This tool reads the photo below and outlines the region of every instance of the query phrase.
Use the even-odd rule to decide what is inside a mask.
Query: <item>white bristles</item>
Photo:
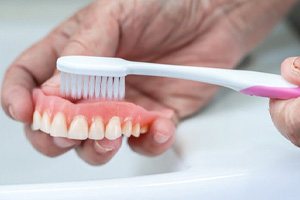
[[[65,96],[69,96],[70,94],[70,85],[68,81],[66,81],[70,79],[70,74],[62,73],[65,75],[61,76],[61,81],[63,84],[61,85],[61,90],[62,94],[65,94]],[[62,87],[65,87],[64,90]]]
[[[120,77],[119,84],[119,91],[118,89],[119,93],[118,91],[119,95],[118,98],[121,99],[123,99],[125,96],[125,77]]]
[[[113,97],[114,99],[118,99],[119,87],[119,78],[114,78],[113,91]]]
[[[73,99],[100,99],[121,100],[125,97],[125,77],[115,77],[97,76],[79,75],[61,72],[61,80],[60,91],[63,96],[70,97]]]
[[[61,94],[65,94],[66,92],[66,87],[65,82],[66,78],[65,77],[65,73],[61,73],[60,80],[61,80],[60,83],[60,92]]]
[[[89,82],[89,95],[88,95],[90,99],[94,98],[94,94],[95,84],[95,76],[91,76]]]
[[[102,96],[106,97],[106,93],[107,89],[106,90],[107,81],[107,77],[102,77],[101,88],[101,96]]]
[[[81,76],[77,76],[77,97],[78,99],[82,97],[82,77]]]
[[[112,99],[113,90],[112,92],[113,88],[113,77],[108,77],[107,84],[107,95],[106,95],[108,99]]]
[[[100,94],[101,82],[101,77],[100,76],[96,76],[95,89],[95,98],[100,98]]]
[[[76,75],[72,74],[71,77],[71,97],[75,99],[76,99],[76,87],[77,89],[76,84]]]
[[[83,90],[83,98],[87,99],[88,97],[88,93],[89,89],[88,91],[89,83],[89,76],[85,75],[84,77]]]

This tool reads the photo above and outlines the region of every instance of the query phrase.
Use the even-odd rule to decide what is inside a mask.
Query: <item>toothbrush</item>
[[[284,80],[280,75],[251,71],[226,69],[203,67],[187,66],[163,64],[128,61],[120,58],[104,57],[76,56],[66,56],[57,59],[57,68],[61,73],[61,82],[60,91],[62,95],[71,97],[74,99],[101,98],[105,99],[120,100],[125,97],[125,76],[130,75],[134,75],[155,76],[184,79],[217,85],[229,88],[244,94],[279,99],[286,99],[295,98],[300,96],[300,87],[292,84]]]

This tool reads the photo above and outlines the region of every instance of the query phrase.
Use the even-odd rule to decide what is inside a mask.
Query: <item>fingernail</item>
[[[61,148],[69,148],[75,145],[77,143],[73,141],[65,138],[55,137],[53,140],[54,144]]]
[[[15,114],[11,105],[8,107],[8,110],[10,114],[13,119],[16,119]]]
[[[299,68],[300,68],[300,57],[297,57],[295,58],[293,63],[294,67]]]
[[[154,139],[157,143],[161,144],[166,143],[169,139],[171,137],[160,133],[158,133],[154,135]]]
[[[95,146],[94,144],[96,152],[100,153],[101,154],[109,152],[113,150],[113,147],[108,145],[100,144],[100,142],[95,141]]]

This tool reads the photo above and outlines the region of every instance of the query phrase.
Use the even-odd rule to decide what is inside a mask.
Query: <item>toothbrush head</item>
[[[62,57],[57,60],[57,68],[61,73],[61,78],[60,91],[63,96],[67,97],[71,97],[73,99],[99,99],[122,100],[125,96],[125,77],[127,74],[125,65],[127,61],[119,58],[98,57],[76,56],[65,56],[67,57]]]

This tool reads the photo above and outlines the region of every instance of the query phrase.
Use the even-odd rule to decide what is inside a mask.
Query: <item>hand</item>
[[[270,113],[273,121],[278,129],[283,135],[285,137],[289,140],[294,144],[300,147],[300,120],[299,116],[300,104],[300,98],[284,100],[276,100],[274,99],[270,100]],[[300,86],[300,57],[292,57],[286,59],[281,66],[281,72],[283,77],[290,82]]]
[[[14,119],[29,124],[32,118],[33,110],[33,104],[31,94],[33,88],[49,84],[55,71],[55,62],[58,57],[64,55],[75,55],[112,56],[121,57],[131,60],[176,64],[230,68],[235,66],[247,52],[253,48],[267,33],[290,6],[293,1],[287,0],[283,4],[281,0],[259,1],[246,1],[242,2],[237,0],[209,1],[154,0],[146,1],[128,0],[112,1],[98,0],[79,11],[69,19],[64,22],[43,39],[27,50],[11,64],[5,76],[2,93],[2,106],[6,113]],[[139,138],[130,138],[128,142],[132,149],[137,152],[148,155],[157,155],[168,149],[172,144],[174,140],[175,123],[181,119],[195,113],[208,102],[216,91],[216,87],[195,82],[162,78],[128,77],[127,82],[127,96],[128,100],[151,110],[157,110],[163,112],[167,110],[172,111],[173,116],[169,118],[160,118],[154,122],[148,133]],[[57,156],[71,149],[75,148],[81,158],[91,164],[102,164],[108,161],[117,151],[121,144],[121,140],[111,141],[104,140],[100,141],[76,141],[59,138],[53,138],[48,135],[31,131],[27,124],[26,133],[29,140],[37,150],[48,156]]]

